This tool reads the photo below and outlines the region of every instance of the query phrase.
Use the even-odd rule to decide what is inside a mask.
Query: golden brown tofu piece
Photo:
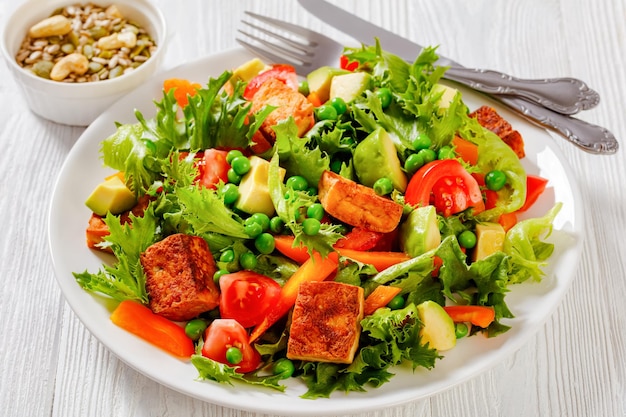
[[[217,269],[212,255],[205,240],[200,237],[181,234],[174,234],[150,246],[139,258],[146,274],[146,287],[149,297],[149,306],[155,313],[174,321],[183,321],[191,319],[204,312],[214,309],[219,303],[219,292],[213,280],[213,276]]]
[[[252,98],[252,103],[251,112],[256,113],[264,107],[269,105],[277,108],[268,115],[264,121],[259,130],[268,141],[273,144],[275,139],[275,133],[271,127],[292,116],[298,129],[298,136],[302,136],[311,128],[314,123],[314,106],[300,93],[277,79],[270,79],[262,84]]]
[[[330,281],[302,283],[300,287],[293,312],[287,351],[287,358],[301,360],[351,364],[358,346],[361,328],[359,323],[363,317],[364,296],[362,287]]]
[[[494,108],[487,106],[483,106],[468,115],[476,119],[482,126],[498,135],[516,154],[521,160],[525,155],[523,138],[519,132],[513,129],[509,122],[500,116]]]
[[[401,219],[403,207],[399,204],[387,198],[377,195],[373,189],[354,182],[330,171],[324,171],[318,185],[319,199],[326,212],[332,216],[350,225],[363,228],[371,231],[385,233],[392,232],[398,225]]]

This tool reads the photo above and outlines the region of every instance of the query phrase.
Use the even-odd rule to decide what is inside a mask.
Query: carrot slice
[[[328,257],[323,258],[318,252],[314,252],[313,256],[304,262],[298,270],[290,277],[282,288],[278,301],[259,325],[255,326],[250,336],[249,342],[251,343],[257,339],[275,323],[282,317],[294,306],[300,285],[305,282],[316,282],[323,281],[338,267],[338,257],[336,253],[330,253]]]
[[[353,259],[360,262],[373,265],[379,273],[380,272],[394,265],[412,259],[405,252],[393,252],[361,251],[343,248],[337,248],[337,250],[341,256]]]
[[[384,307],[397,295],[401,292],[401,288],[390,286],[384,285],[380,285],[373,290],[366,298],[364,302],[364,314],[365,316],[373,314],[377,309]]]
[[[188,103],[188,96],[194,96],[201,87],[201,85],[197,83],[192,83],[187,80],[183,79],[175,78],[172,78],[164,80],[163,87],[166,93],[171,89],[174,89],[174,96],[178,104],[181,108],[186,106]]]
[[[194,343],[186,334],[183,328],[175,323],[165,318],[154,313],[146,306],[135,301],[126,300],[121,302],[111,315],[111,319],[114,324],[159,347],[175,356],[182,358],[189,358],[194,352]]]
[[[310,257],[306,247],[302,246],[298,247],[293,247],[294,239],[292,236],[279,236],[274,237],[275,244],[275,248],[282,254],[291,259],[301,264],[307,261]]]
[[[454,306],[445,306],[444,309],[455,323],[464,322],[469,322],[473,325],[479,326],[485,328],[491,324],[495,318],[495,310],[491,307],[470,305],[466,306],[462,305],[458,305]]]

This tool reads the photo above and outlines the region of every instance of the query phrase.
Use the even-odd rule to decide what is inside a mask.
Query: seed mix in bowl
[[[33,25],[24,39],[16,56],[17,64],[41,77],[55,81],[72,83],[89,82],[112,79],[131,71],[150,58],[157,46],[146,30],[139,25],[126,19],[115,5],[104,7],[91,3],[85,4],[73,4],[56,10],[47,18]]]

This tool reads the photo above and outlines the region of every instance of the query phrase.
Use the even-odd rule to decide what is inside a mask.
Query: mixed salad
[[[88,246],[114,254],[116,261],[96,272],[75,272],[76,280],[84,289],[108,295],[120,302],[110,318],[117,324],[177,356],[191,360],[201,378],[228,383],[236,380],[282,390],[286,378],[299,378],[308,388],[303,398],[327,397],[334,391],[361,391],[389,382],[396,365],[431,368],[459,338],[479,335],[494,337],[510,329],[505,320],[514,317],[504,298],[514,284],[539,279],[554,246],[545,240],[560,209],[559,202],[542,217],[519,220],[545,187],[547,181],[526,173],[515,150],[472,116],[459,91],[439,83],[446,69],[435,66],[436,48],[427,48],[410,64],[375,45],[345,49],[336,68],[323,67],[302,80],[289,65],[267,65],[256,59],[210,80],[204,86],[180,79],[167,80],[152,119],[136,111],[137,123],[117,125],[117,131],[101,143],[103,163],[119,172],[97,188],[87,202],[94,212],[87,228]],[[212,274],[206,283],[192,277],[194,292],[212,297],[207,310],[163,315],[153,302],[181,288],[181,276],[170,276],[171,282],[157,282],[147,260],[155,246],[174,236],[201,238],[210,257],[187,259],[180,263]],[[335,355],[322,331],[332,325],[324,319],[338,293],[318,285],[340,283],[342,289],[355,289],[344,307],[352,351]],[[323,336],[295,349],[296,324]],[[174,262],[190,255],[170,244],[158,262]],[[323,301],[301,295],[305,287]]]

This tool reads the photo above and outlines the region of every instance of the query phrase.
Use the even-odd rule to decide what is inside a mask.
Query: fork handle
[[[597,154],[613,154],[617,152],[619,145],[614,135],[607,129],[570,116],[558,113],[536,104],[517,97],[505,96],[492,96],[518,112],[530,121],[552,130],[559,134],[580,148],[590,153]]]
[[[599,102],[600,98],[598,93],[586,85],[583,81],[573,78],[533,79],[520,79],[494,70],[476,69],[458,66],[450,66],[444,75],[444,78],[461,83],[475,90],[494,95],[500,95],[519,96],[539,104],[556,112],[570,115],[595,107]]]

